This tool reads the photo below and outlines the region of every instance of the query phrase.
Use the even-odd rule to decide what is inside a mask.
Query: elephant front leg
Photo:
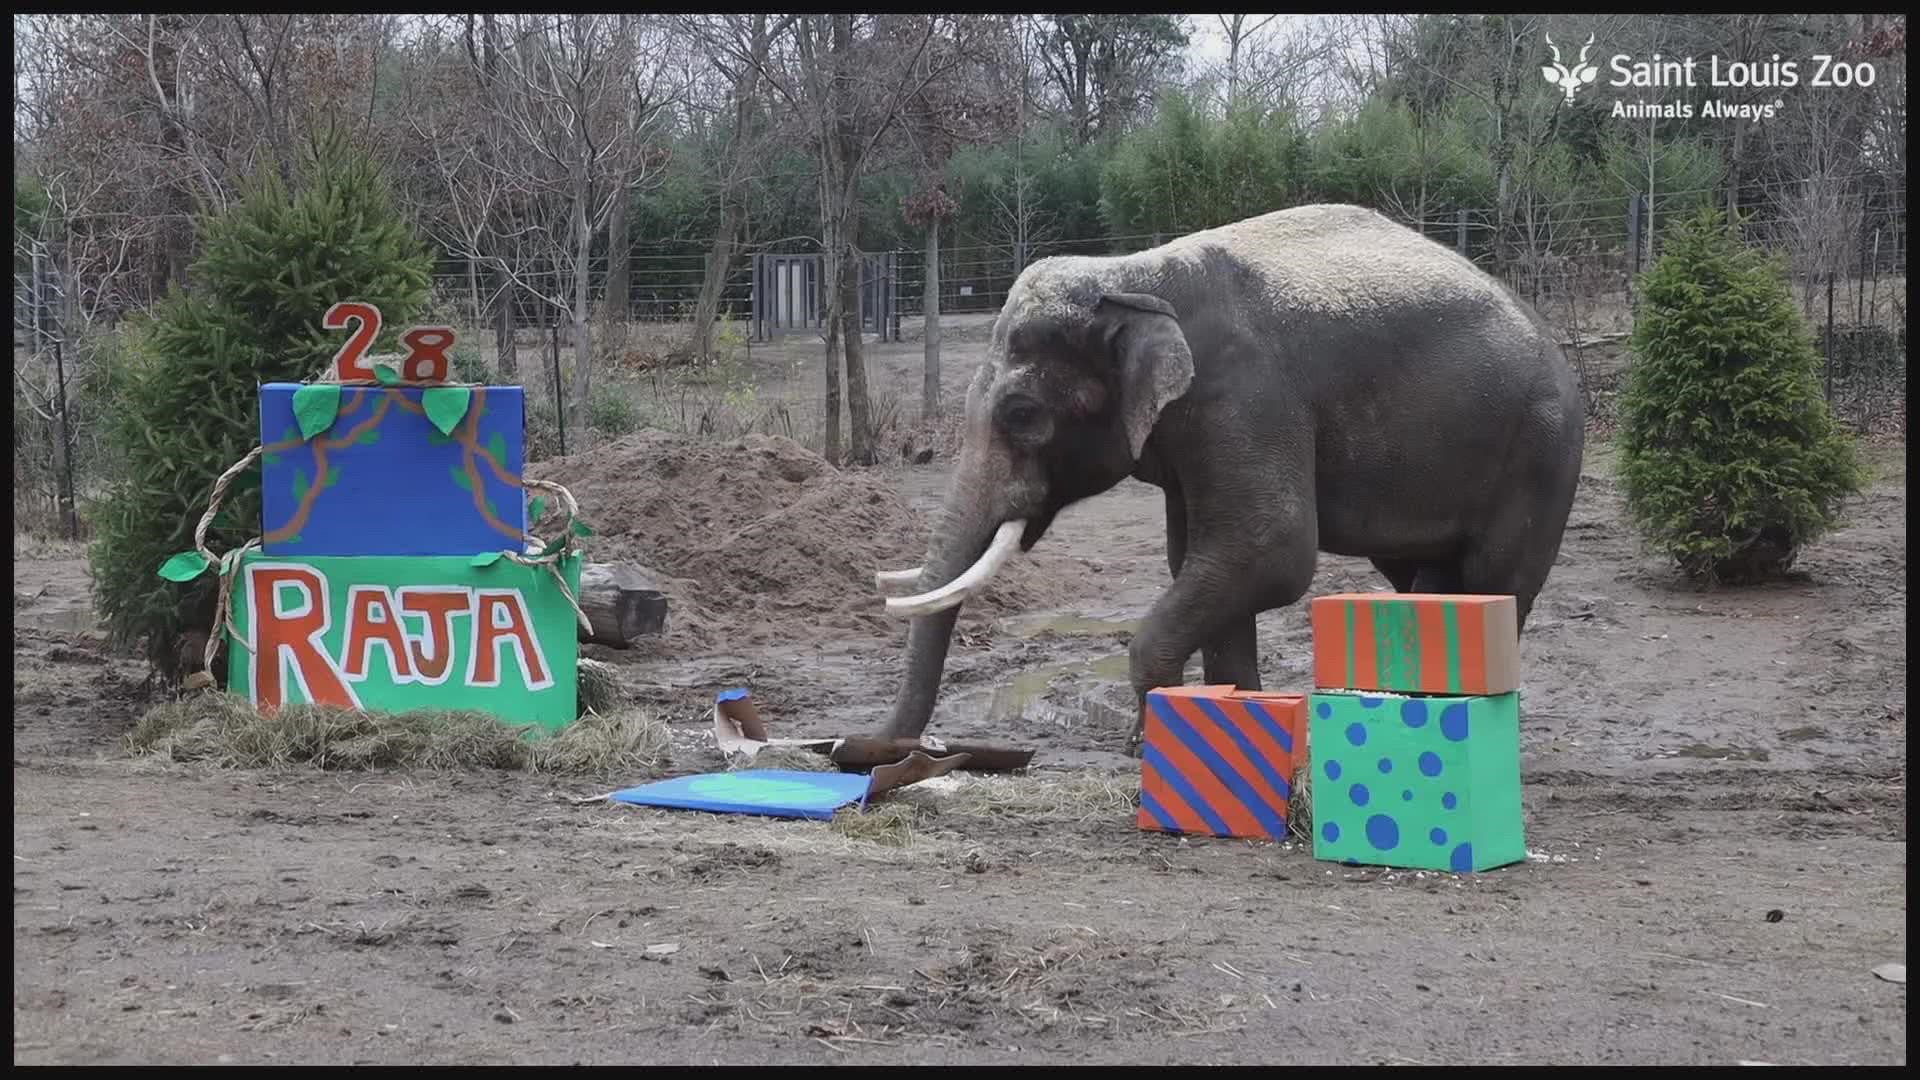
[[[1136,695],[1135,721],[1127,742],[1127,754],[1138,757],[1143,736],[1146,696],[1152,689],[1181,685],[1187,661],[1205,644],[1218,641],[1223,647],[1215,657],[1211,648],[1206,665],[1210,681],[1216,673],[1233,676],[1218,681],[1232,681],[1251,689],[1258,687],[1253,616],[1235,597],[1231,576],[1204,562],[1189,556],[1173,583],[1155,604],[1132,639],[1129,652],[1131,681]]]
[[[1250,613],[1230,620],[1224,632],[1202,648],[1205,681],[1209,684],[1231,684],[1242,690],[1257,691],[1261,689],[1255,616]]]

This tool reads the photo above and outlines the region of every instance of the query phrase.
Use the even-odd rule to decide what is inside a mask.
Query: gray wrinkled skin
[[[971,566],[1002,521],[1027,519],[1022,548],[1031,548],[1060,509],[1133,476],[1164,489],[1172,581],[1131,641],[1130,668],[1135,694],[1180,682],[1187,659],[1202,650],[1206,681],[1259,689],[1254,616],[1298,601],[1311,586],[1319,551],[1369,558],[1398,591],[1515,594],[1522,626],[1550,571],[1571,506],[1583,451],[1583,409],[1571,367],[1537,317],[1503,287],[1449,249],[1362,207],[1315,205],[1269,213],[1123,257],[1063,257],[1036,262],[1019,277],[995,325],[990,352],[967,393],[963,447],[918,588],[935,589]],[[912,620],[904,676],[885,735],[917,737],[930,719],[958,607]]]

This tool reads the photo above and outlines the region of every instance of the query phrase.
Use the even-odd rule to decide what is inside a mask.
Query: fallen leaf
[[[679,952],[681,947],[678,943],[659,943],[646,946],[646,953],[654,955],[668,955]]]
[[[609,949],[615,947],[613,944],[596,940],[592,940],[590,943],[593,947],[603,949]]]
[[[1872,973],[1877,977],[1885,981],[1904,985],[1906,980],[1905,964],[1887,963],[1872,968]]]

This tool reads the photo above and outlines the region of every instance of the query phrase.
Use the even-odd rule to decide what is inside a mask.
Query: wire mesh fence
[[[1860,431],[1905,429],[1907,221],[1904,177],[1818,176],[1789,183],[1743,186],[1739,209],[1746,241],[1780,256],[1825,359],[1824,387],[1841,418]],[[1725,191],[1703,189],[1560,202],[1520,199],[1504,210],[1427,207],[1391,215],[1463,255],[1533,303],[1572,348],[1591,410],[1603,421],[1626,358],[1619,343],[1632,328],[1635,277],[1656,259],[1672,224],[1708,205],[1725,205]],[[155,301],[150,277],[129,271],[125,259],[90,266],[66,252],[16,244],[14,281],[16,485],[41,491],[56,517],[72,518],[74,460],[90,458],[88,424],[71,416],[94,332]],[[620,328],[609,353],[608,335],[596,332],[597,353],[617,363],[637,323],[649,349],[682,352],[701,311],[712,311],[721,337],[751,343],[769,338],[766,310],[795,305],[792,288],[819,290],[821,279],[767,274],[768,260],[818,260],[816,243],[792,241],[736,246],[714,273],[708,243],[636,244],[626,257],[624,305],[607,296],[621,287],[603,254],[587,264],[590,325]],[[528,390],[530,424],[558,435],[566,419],[557,407],[573,356],[575,277],[567,267],[518,265],[505,272],[446,258],[436,269],[428,318],[457,326],[464,345],[454,356],[469,378],[495,376],[508,349]],[[1172,236],[1142,234],[1039,240],[1010,230],[941,249],[938,278],[942,316],[987,316],[999,310],[1024,267],[1050,256],[1127,254],[1155,246]],[[924,250],[866,252],[862,297],[867,333],[896,340],[921,322],[929,273]],[[790,406],[797,410],[812,381],[796,375]],[[798,305],[818,314],[826,305],[817,291]],[[822,333],[815,319],[797,327],[802,339]]]

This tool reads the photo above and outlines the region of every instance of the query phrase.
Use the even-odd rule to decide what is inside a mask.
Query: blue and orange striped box
[[[1141,769],[1141,799],[1136,821],[1140,829],[1228,837],[1286,839],[1288,806],[1296,761],[1305,759],[1307,700],[1306,696],[1242,692],[1230,685],[1163,687],[1147,694]]]

